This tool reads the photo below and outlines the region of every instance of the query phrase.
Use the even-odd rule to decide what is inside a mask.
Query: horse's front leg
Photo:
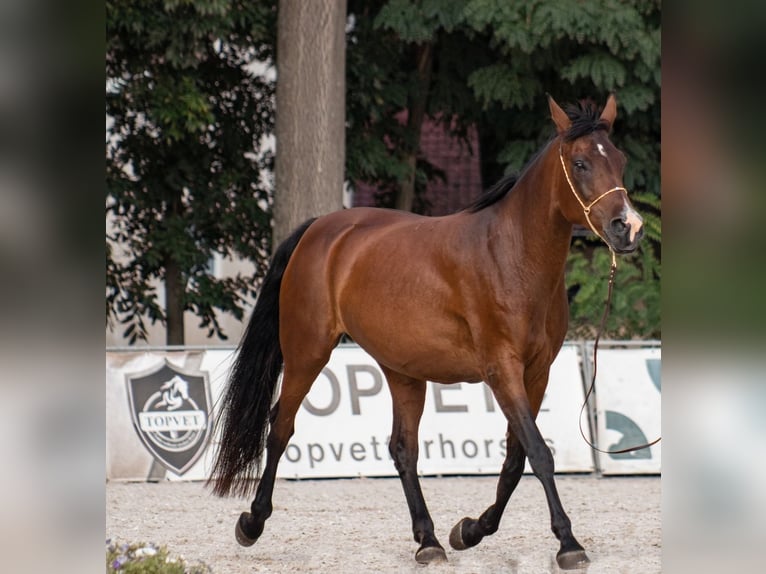
[[[518,440],[529,461],[534,473],[544,488],[551,517],[551,529],[561,544],[557,556],[558,565],[563,569],[580,568],[590,561],[584,550],[572,533],[571,522],[563,508],[554,481],[554,462],[552,454],[545,442],[535,422],[535,414],[539,408],[545,384],[535,384],[530,379],[525,386],[525,368],[518,360],[510,359],[503,367],[496,370],[487,377],[492,391],[508,421],[509,430]],[[540,390],[533,393],[534,407],[530,404],[529,390]]]
[[[525,455],[523,448],[509,427],[507,435],[507,452],[498,481],[495,502],[477,519],[465,517],[454,526],[450,534],[449,543],[455,550],[463,550],[475,546],[486,536],[494,533],[498,530],[500,521],[505,508],[522,475],[524,467]]]
[[[426,382],[407,377],[381,366],[387,378],[392,396],[393,410],[393,427],[389,446],[389,450],[401,480],[411,517],[414,540],[421,545],[415,555],[416,562],[423,563],[446,561],[446,553],[434,534],[434,525],[426,505],[419,482],[417,471],[418,447],[418,428],[424,405],[426,390]]]

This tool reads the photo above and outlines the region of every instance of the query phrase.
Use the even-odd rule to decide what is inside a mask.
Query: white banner
[[[661,436],[661,380],[660,376],[661,348],[641,348],[637,349],[599,349],[596,385],[596,406],[598,447],[603,450],[617,450],[648,443]],[[599,466],[604,474],[655,474],[661,472],[661,442],[651,447],[623,454],[599,454]]]
[[[396,476],[396,472],[388,452],[392,415],[391,398],[383,375],[376,362],[359,347],[341,347],[336,350],[304,402],[296,418],[295,433],[281,460],[278,477]],[[420,423],[418,469],[421,474],[495,474],[499,472],[505,455],[506,420],[486,385],[462,383],[447,385],[429,383],[424,413]],[[554,453],[557,472],[588,472],[594,469],[591,451],[577,432],[577,419],[583,399],[582,381],[576,347],[566,345],[552,366],[549,385],[538,418],[539,429]]]
[[[106,360],[107,479],[114,480],[206,480],[218,431],[212,427],[214,406],[219,403],[235,351],[231,350],[185,351],[107,352]],[[296,421],[296,431],[279,464],[279,477],[396,476],[396,472],[388,451],[392,414],[390,393],[382,373],[373,359],[357,346],[344,346],[337,348],[300,409]],[[498,474],[505,454],[506,420],[484,383],[444,385],[429,383],[419,436],[419,472],[423,474]],[[618,448],[660,435],[659,348],[649,349],[605,349],[599,353],[597,392],[598,423],[601,448]],[[542,434],[553,452],[557,472],[593,472],[594,455],[579,434],[578,418],[584,396],[579,345],[566,344],[552,365],[548,387],[537,421]],[[604,473],[656,473],[660,471],[660,446],[625,457],[600,455]],[[585,414],[582,427],[590,437]]]

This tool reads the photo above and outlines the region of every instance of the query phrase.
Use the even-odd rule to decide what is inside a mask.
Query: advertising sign
[[[280,462],[278,477],[396,476],[388,448],[392,418],[391,398],[383,374],[374,360],[359,347],[338,347],[306,398],[296,418],[294,434]],[[418,470],[424,474],[495,474],[499,472],[506,452],[506,420],[486,385],[462,383],[447,385],[429,383],[424,413],[420,425]],[[580,437],[577,420],[583,399],[582,381],[576,346],[564,346],[551,369],[550,382],[537,420],[542,433],[553,453],[557,472],[590,472],[594,467],[590,449]]]
[[[210,388],[207,373],[202,371],[186,371],[170,363],[165,359],[147,372],[126,374],[127,393],[134,428],[140,440],[160,464],[179,475],[183,475],[201,456],[208,444],[212,432]]]
[[[107,479],[114,480],[205,480],[208,475],[218,434],[214,414],[223,392],[235,353],[232,349],[193,351],[148,351],[108,352],[106,356]],[[305,399],[296,417],[295,432],[280,462],[278,476],[295,478],[397,475],[388,448],[392,419],[391,395],[384,377],[376,362],[356,345],[338,346]],[[420,425],[418,470],[423,474],[497,474],[506,452],[506,421],[489,389],[482,383],[428,384],[425,407]],[[600,448],[613,450],[650,441],[660,435],[660,348],[604,349],[599,352],[595,407]],[[579,415],[584,397],[580,345],[565,344],[551,367],[549,383],[537,421],[543,437],[553,452],[556,472],[593,472],[595,455],[579,434]],[[660,473],[660,444],[647,449],[623,455],[601,455],[597,462],[605,474]],[[583,430],[590,439],[588,415],[583,414]]]
[[[651,442],[661,435],[661,380],[660,376],[661,348],[640,348],[636,349],[599,349],[596,385],[596,408],[598,447],[603,450],[618,450]],[[599,454],[599,464],[603,474],[655,474],[661,472],[661,442],[650,447],[627,453],[615,454]]]
[[[233,351],[160,351],[107,353],[106,372],[107,391],[106,396],[106,470],[107,478],[113,480],[200,480],[205,479],[211,453],[210,445],[215,434],[214,405],[224,385]]]

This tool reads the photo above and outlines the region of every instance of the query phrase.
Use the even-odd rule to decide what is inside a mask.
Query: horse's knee
[[[501,470],[501,477],[506,477],[510,480],[522,474],[524,469],[525,456],[523,451],[519,451],[518,453],[509,454],[504,461]]]
[[[540,446],[530,450],[527,455],[534,474],[539,478],[550,476],[554,473],[554,461],[553,456],[548,446],[543,443]]]
[[[389,443],[389,452],[393,460],[396,470],[400,473],[407,469],[409,462],[409,456],[404,441],[399,438],[392,437]]]

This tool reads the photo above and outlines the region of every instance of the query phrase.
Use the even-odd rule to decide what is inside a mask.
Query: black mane
[[[590,100],[581,100],[577,105],[569,104],[564,109],[571,122],[571,126],[563,135],[564,141],[570,142],[599,130],[608,131],[609,127],[607,123],[600,118],[600,111],[596,104]]]
[[[609,127],[607,123],[600,118],[601,109],[591,100],[582,100],[577,104],[567,104],[564,109],[571,122],[571,126],[562,136],[565,142],[570,142],[599,130],[608,131]],[[512,174],[504,177],[482,194],[473,202],[463,209],[473,214],[496,203],[508,195],[519,178],[519,174]],[[545,146],[528,161],[527,166],[537,157]],[[522,172],[526,169],[526,165]]]
[[[512,174],[504,177],[485,192],[480,195],[477,199],[463,210],[472,213],[477,212],[498,202],[510,192],[518,179],[518,174]]]

